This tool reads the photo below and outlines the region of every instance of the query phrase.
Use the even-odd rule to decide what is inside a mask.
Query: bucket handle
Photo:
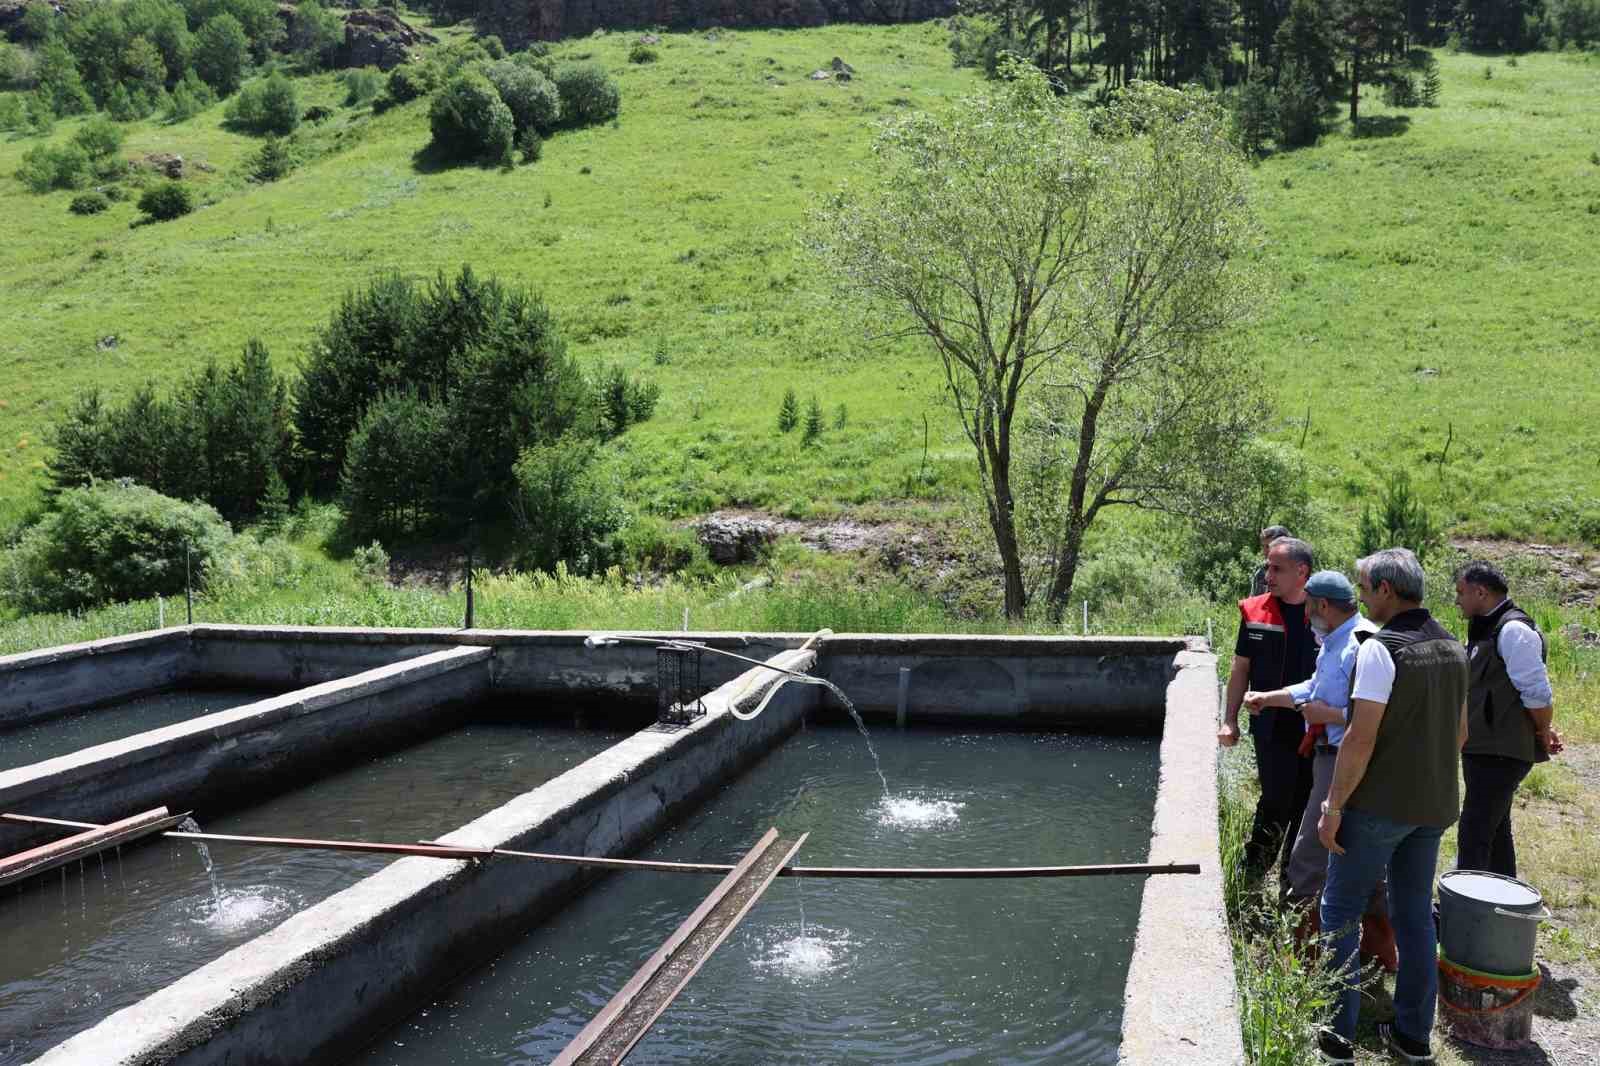
[[[1553,915],[1549,908],[1541,904],[1540,913],[1528,913],[1509,910],[1498,906],[1492,908],[1495,914],[1501,916],[1539,922],[1551,919]]]

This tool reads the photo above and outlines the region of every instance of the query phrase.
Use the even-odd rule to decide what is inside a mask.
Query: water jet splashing
[[[212,895],[213,913],[220,912],[223,906],[223,898],[219,883],[215,874],[214,865],[206,844],[202,841],[197,840],[193,842],[197,848],[208,878]],[[201,832],[199,824],[190,816],[176,826],[179,831],[190,833]]]

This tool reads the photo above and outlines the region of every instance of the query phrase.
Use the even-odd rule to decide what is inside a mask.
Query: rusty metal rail
[[[585,1027],[551,1066],[599,1066],[620,1063],[708,958],[740,922],[805,841],[806,835],[784,839],[774,827],[751,849],[600,1012]]]

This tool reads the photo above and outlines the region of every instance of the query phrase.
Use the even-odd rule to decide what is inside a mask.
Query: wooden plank
[[[0,859],[0,886],[11,884],[130,841],[161,832],[182,821],[188,814],[170,815],[165,807],[160,807],[123,820],[94,828]]]
[[[806,840],[805,836],[786,840],[771,828],[558,1057],[551,1066],[596,1066],[620,1063],[714,951],[734,929]]]

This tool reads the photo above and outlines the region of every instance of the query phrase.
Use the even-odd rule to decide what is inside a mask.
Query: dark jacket
[[[1378,639],[1387,647],[1395,663],[1395,678],[1365,774],[1345,805],[1406,824],[1443,827],[1453,824],[1460,814],[1458,730],[1462,705],[1467,696],[1468,673],[1465,647],[1424,609],[1418,608],[1397,615],[1375,634],[1356,634],[1359,641]],[[1352,706],[1352,727],[1359,718],[1360,710]]]
[[[1311,676],[1315,666],[1314,656],[1309,664],[1289,662],[1289,644],[1280,602],[1272,593],[1266,593],[1239,601],[1241,616],[1241,645],[1250,660],[1249,688],[1256,691],[1271,691],[1297,683]],[[1292,730],[1296,738],[1304,733],[1304,720],[1296,710],[1282,708],[1269,708],[1250,718],[1250,734],[1269,739],[1278,728]],[[1309,621],[1302,612],[1302,623],[1309,631]]]
[[[1470,689],[1468,701],[1468,737],[1463,754],[1503,756],[1530,763],[1549,759],[1537,744],[1532,720],[1527,713],[1498,648],[1499,637],[1504,626],[1512,621],[1520,621],[1539,634],[1535,622],[1508,598],[1488,615],[1470,620],[1467,644],[1470,667]],[[1542,660],[1548,652],[1540,633]]]

